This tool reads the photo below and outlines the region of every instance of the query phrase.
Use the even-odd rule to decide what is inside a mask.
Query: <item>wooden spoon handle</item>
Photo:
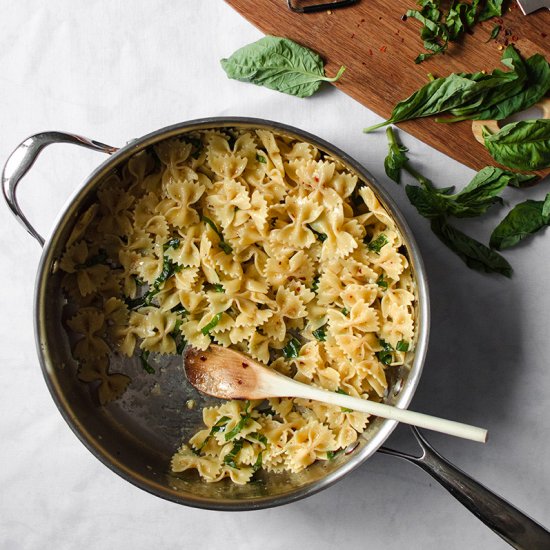
[[[393,420],[419,427],[479,442],[487,442],[487,430],[477,427],[416,412],[405,409],[401,409],[385,404],[345,395],[306,385],[272,371],[267,371],[271,376],[262,376],[265,391],[269,391],[271,396],[284,397],[297,397],[319,401]]]

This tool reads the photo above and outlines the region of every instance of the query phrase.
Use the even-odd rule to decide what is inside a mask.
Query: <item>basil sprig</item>
[[[369,132],[386,125],[412,119],[450,113],[454,117],[436,121],[441,122],[454,122],[467,119],[476,120],[501,120],[515,113],[530,107],[546,95],[550,87],[550,66],[543,56],[536,54],[524,61],[513,46],[508,46],[504,52],[501,61],[510,70],[506,72],[496,69],[490,75],[480,72],[471,74],[461,73],[453,73],[446,77],[434,79],[395,106],[389,119],[367,128],[363,132]]]
[[[201,329],[202,334],[204,335],[208,335],[212,329],[216,327],[218,324],[222,316],[222,312],[219,312],[214,316],[210,322]]]
[[[486,147],[493,158],[499,163],[511,168],[524,171],[544,169],[550,167],[550,119],[537,119],[516,122],[507,125],[492,135],[484,126],[483,133]]]
[[[409,200],[421,215],[431,221],[431,229],[442,242],[456,254],[471,268],[484,272],[501,274],[510,278],[512,271],[510,264],[498,253],[459,230],[449,223],[448,217],[460,218],[478,216],[486,212],[491,205],[501,201],[499,194],[506,186],[520,186],[533,179],[537,176],[517,174],[495,167],[486,167],[479,172],[464,189],[457,193],[452,193],[452,188],[436,189],[431,181],[420,174],[405,161],[401,167],[420,182],[420,186],[407,185],[405,189]],[[388,357],[384,354],[380,361]]]
[[[289,39],[271,36],[267,36],[257,41],[245,46],[233,53],[229,58],[220,60],[222,67],[229,78],[262,86],[278,91],[300,97],[310,96],[318,90],[323,81],[334,82],[340,78],[346,67],[341,67],[335,77],[330,78],[325,75],[323,60],[317,53]]]

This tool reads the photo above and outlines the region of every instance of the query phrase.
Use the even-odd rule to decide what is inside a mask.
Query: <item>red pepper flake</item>
[[[387,49],[387,46],[384,46],[380,47],[380,52],[385,53]]]
[[[363,64],[361,65],[366,66],[366,63],[364,62],[361,63]]]
[[[541,35],[544,39],[545,38],[548,36],[547,33],[542,32]]]
[[[365,19],[363,18],[359,21],[362,23],[366,22],[365,21]]]
[[[512,42],[517,42],[518,38],[518,36],[514,35],[513,34],[511,38]]]
[[[314,180],[317,182],[319,182],[319,178],[316,176],[314,176]]]
[[[352,33],[351,38],[352,40],[354,38],[355,34],[356,33]]]
[[[403,21],[406,21],[408,18],[409,17],[405,14],[404,13],[401,17],[402,22]]]
[[[373,53],[372,49],[369,49],[369,55],[372,56],[373,54]]]
[[[401,41],[403,44],[405,40],[402,36]]]

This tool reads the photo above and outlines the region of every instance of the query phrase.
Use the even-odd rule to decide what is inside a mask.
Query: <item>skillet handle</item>
[[[414,426],[412,430],[422,450],[422,456],[416,457],[391,449],[382,447],[378,451],[410,461],[427,472],[478,518],[514,548],[525,550],[541,550],[550,548],[550,532],[511,504],[478,482],[456,467],[439,454],[426,440]]]
[[[14,216],[37,241],[43,247],[45,240],[34,228],[23,213],[17,201],[16,190],[20,181],[32,166],[40,153],[48,145],[56,143],[69,143],[81,146],[109,154],[115,153],[119,149],[75,134],[51,131],[36,134],[23,141],[10,155],[4,166],[2,174],[2,188],[4,197]]]

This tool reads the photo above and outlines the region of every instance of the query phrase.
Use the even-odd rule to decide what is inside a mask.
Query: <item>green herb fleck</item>
[[[383,350],[376,352],[377,357],[381,363],[387,366],[391,365],[393,358],[392,352],[394,351],[391,345],[382,339],[380,339],[379,342]]]
[[[202,334],[204,335],[208,335],[211,330],[217,326],[222,316],[222,312],[218,312],[208,324],[201,329]]]
[[[155,370],[148,362],[150,354],[150,351],[146,350],[142,350],[142,351],[139,356],[139,358],[142,368],[149,374],[155,374]]]
[[[286,359],[294,358],[298,357],[300,353],[301,345],[300,341],[293,337],[287,344],[283,349],[283,354]]]
[[[322,242],[326,241],[327,237],[328,236],[324,233],[316,231],[310,224],[307,224],[307,227],[313,232],[316,237],[318,241],[322,243]]]
[[[380,274],[376,281],[376,284],[380,287],[384,289],[387,289],[388,287],[388,282],[385,280],[384,275],[385,274]]]
[[[341,407],[341,412],[348,413],[354,412],[352,411],[354,410],[345,407]],[[339,388],[334,392],[344,395],[349,395],[347,392],[340,388]]]
[[[242,439],[235,442],[231,450],[224,458],[224,464],[228,465],[233,468],[239,469],[235,461],[235,460],[243,445],[243,441]]]
[[[319,341],[323,341],[322,342],[326,341],[326,331],[325,326],[327,325],[323,325],[323,326],[319,328],[312,332],[313,336]]]
[[[262,458],[263,452],[260,452],[255,462],[252,467],[253,471],[253,472],[257,472],[262,466]]]
[[[225,242],[223,234],[218,228],[214,221],[207,217],[203,215],[201,219],[212,228],[217,235],[220,240],[218,244],[224,253],[230,255],[233,249],[229,243]]]
[[[176,249],[178,248],[180,242],[180,238],[173,238],[166,242],[163,246],[163,251],[166,251],[171,248]]]
[[[267,162],[267,160],[265,156],[258,154],[256,154],[256,159],[258,162],[266,164]]]
[[[342,315],[347,316],[348,316],[349,312],[349,310],[345,307],[341,309],[341,311]]]
[[[498,36],[501,30],[501,25],[497,24],[495,24],[491,32],[490,36],[486,42],[488,42],[491,40],[495,40]]]
[[[408,342],[403,340],[399,340],[396,346],[396,351],[403,352],[407,352],[409,349],[409,344]]]
[[[325,75],[323,59],[316,52],[289,39],[272,36],[267,36],[257,41],[245,46],[234,52],[229,58],[220,60],[222,67],[229,78],[264,86],[271,89],[300,97],[310,96],[316,92],[324,81],[333,82],[339,79],[346,67],[341,67],[336,76],[331,78]]]
[[[381,233],[376,239],[370,241],[367,246],[370,251],[374,252],[378,255],[379,255],[382,248],[384,246],[389,243],[389,242],[385,234]]]
[[[334,460],[337,456],[343,452],[343,449],[340,449],[336,451],[327,451],[326,455],[328,460],[330,461]]]

